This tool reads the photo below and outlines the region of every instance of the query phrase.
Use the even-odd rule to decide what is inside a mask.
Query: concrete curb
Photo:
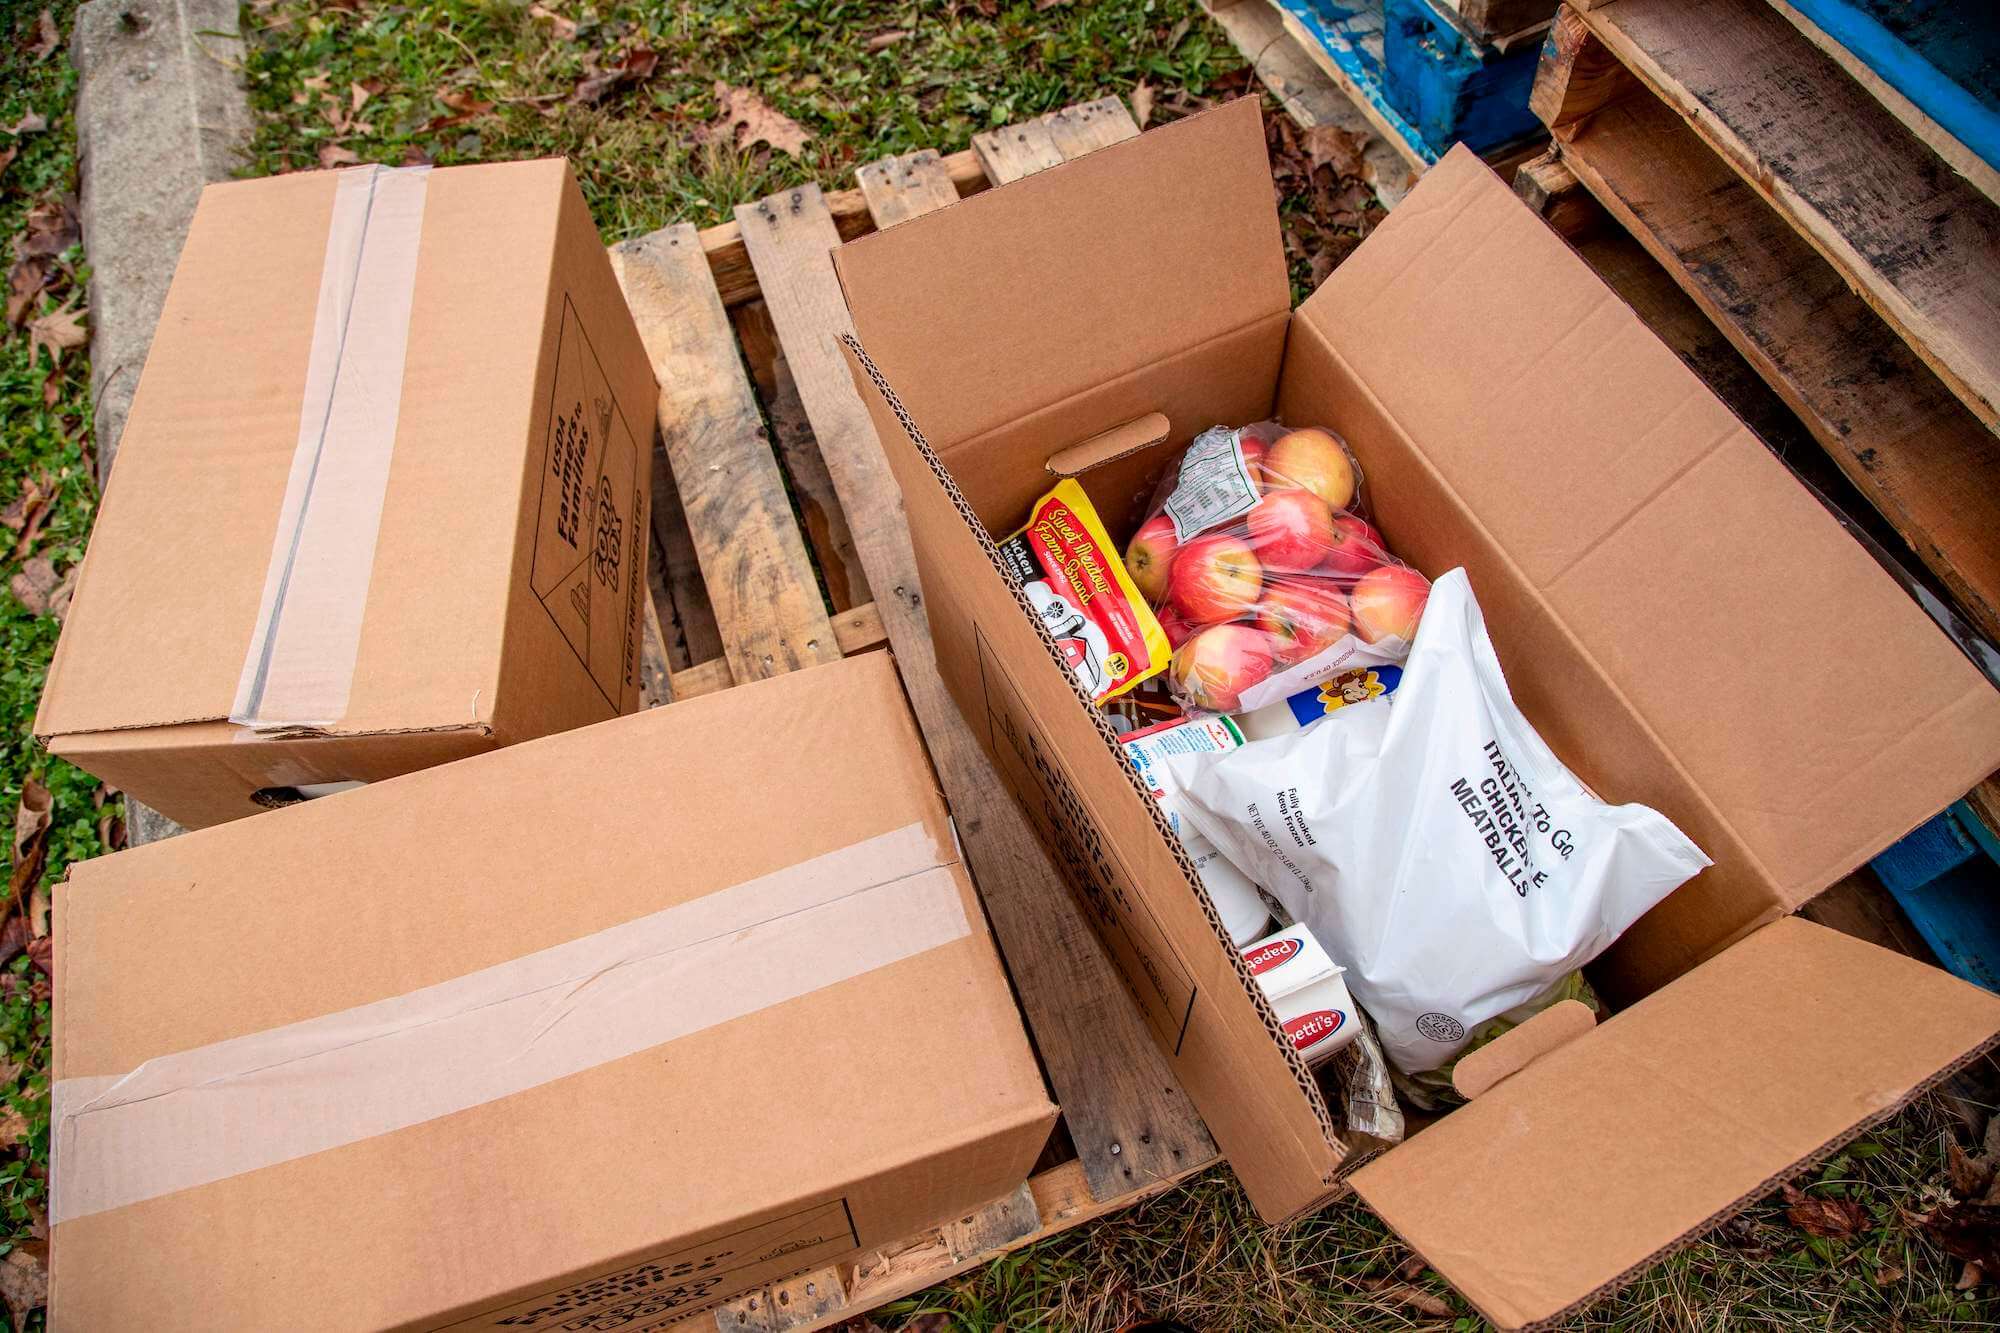
[[[79,10],[69,50],[80,75],[76,107],[83,242],[89,262],[92,388],[99,481],[107,482],[138,379],[199,194],[206,184],[231,178],[242,165],[254,125],[242,77],[245,49],[240,33],[236,0],[89,0]],[[136,845],[181,832],[179,825],[127,798],[128,843]]]
[[[76,110],[84,245],[93,271],[90,285],[92,385],[100,479],[108,478],[130,402],[201,187],[231,177],[243,161],[253,126],[241,76],[244,52],[234,0],[90,0],[79,9],[70,51],[80,76]]]

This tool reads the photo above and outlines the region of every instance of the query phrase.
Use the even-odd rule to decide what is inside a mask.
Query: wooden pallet
[[[1656,258],[1769,383],[1988,637],[2000,639],[2000,527],[2000,440],[1934,369],[1936,355],[1881,318],[1855,274],[1831,263],[1799,218],[1773,204],[1772,187],[1749,176],[1705,136],[1711,118],[1670,102],[1599,35],[1610,15],[1629,7],[1622,1],[1590,12],[1564,8],[1545,49],[1535,92],[1537,110],[1554,131],[1563,165]],[[1779,19],[1806,65],[1794,71],[1802,85],[1845,77]],[[1995,207],[1975,190],[1963,202],[1981,218]],[[1719,4],[1765,12],[1760,0],[1714,0]],[[2000,250],[1972,262],[2000,266]],[[1842,102],[1831,93],[1813,94],[1820,104]],[[1915,215],[1872,226],[1910,225]]]
[[[956,203],[961,196],[1047,168],[1139,132],[1124,105],[1109,97],[976,137],[972,149],[946,156],[927,150],[862,166],[851,190],[803,186],[737,207],[733,221],[701,231],[678,224],[613,246],[609,252],[661,384],[645,702],[654,706],[887,646],[894,655],[1063,1120],[1035,1175],[1006,1197],[937,1228],[742,1297],[677,1327],[722,1333],[816,1329],[921,1289],[1010,1250],[1158,1193],[1217,1161],[1213,1142],[1166,1065],[1118,973],[945,692],[936,670],[900,496],[834,340],[849,327],[829,255],[840,241]]]

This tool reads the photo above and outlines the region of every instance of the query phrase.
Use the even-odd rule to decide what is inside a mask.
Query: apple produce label
[[[1391,706],[1383,697],[1349,704],[1308,726],[1215,754],[1169,755],[1183,817],[1268,891],[1345,967],[1353,995],[1374,1020],[1392,1063],[1413,1076],[1452,1062],[1489,1022],[1535,1000],[1608,947],[1633,922],[1708,863],[1708,858],[1662,815],[1640,804],[1604,804],[1565,767],[1516,707],[1463,569],[1436,580]]]
[[[1000,556],[1092,702],[1100,704],[1166,668],[1171,652],[1163,629],[1132,581],[1080,484],[1067,479],[1035,503],[1026,526],[999,544]]]
[[[1185,541],[1202,532],[1240,517],[1257,504],[1258,490],[1242,452],[1239,429],[1213,427],[1197,436],[1183,455],[1176,485],[1161,507],[1174,525],[1177,541]]]

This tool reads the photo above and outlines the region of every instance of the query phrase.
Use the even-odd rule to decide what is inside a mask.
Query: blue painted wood
[[[1383,12],[1385,82],[1387,99],[1407,117],[1428,147],[1440,152],[1459,141],[1483,154],[1541,132],[1543,126],[1528,105],[1540,51],[1532,45],[1503,55],[1471,39],[1427,0],[1385,0]]]
[[[1351,5],[1325,0],[1274,0],[1322,49],[1345,78],[1350,94],[1363,100],[1382,122],[1405,142],[1416,156],[1433,163],[1439,155],[1386,95],[1383,65],[1383,32],[1381,0],[1363,0]]]
[[[1360,99],[1424,161],[1431,162],[1460,140],[1479,152],[1491,152],[1543,130],[1527,103],[1539,53],[1532,45],[1503,55],[1456,26],[1432,0],[1274,0],[1329,57],[1352,95]]]
[[[1871,867],[1940,960],[1954,973],[1989,990],[2000,993],[2000,843],[1966,802],[1960,801],[1875,858]]]
[[[1913,103],[1932,120],[1987,163],[2000,169],[2000,7],[1985,0],[1791,0],[1792,6]]]

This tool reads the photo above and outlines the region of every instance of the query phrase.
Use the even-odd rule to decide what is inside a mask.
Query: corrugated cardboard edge
[[[1658,1264],[1702,1240],[1714,1228],[1783,1185],[1807,1173],[1870,1130],[1896,1117],[1926,1092],[2000,1046],[2000,1034],[1996,1034],[1910,1089],[1904,1096],[1875,1111],[1783,1171],[1777,1172],[1611,1279],[1558,1310],[1536,1320],[1512,1324],[1481,1308],[1480,1313],[1500,1328],[1535,1333],[1556,1328],[1573,1315],[1621,1289]]]
[[[1340,1168],[1321,1183],[1331,1187],[1346,1173],[1347,1145],[1341,1137],[1313,1075],[1286,1037],[1274,1011],[1257,986],[1198,879],[1196,871],[1102,713],[1091,702],[1017,583],[1009,576],[992,539],[894,391],[853,334],[841,334],[842,343],[895,416],[949,498],[958,515],[976,537],[981,550],[1029,623],[1033,624],[1042,647],[1069,686],[1078,706],[1090,719],[1150,815],[1155,831],[1172,853],[1193,899],[1197,903],[1234,971],[1243,993],[1252,1002],[1270,1037],[1284,1057]],[[1314,1211],[1342,1191],[1334,1187],[1300,1212]]]

